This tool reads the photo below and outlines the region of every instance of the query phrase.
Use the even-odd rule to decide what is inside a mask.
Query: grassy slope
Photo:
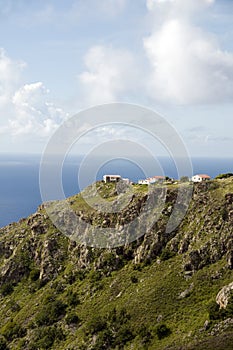
[[[42,305],[47,303],[47,296],[52,295],[67,304],[67,295],[69,291],[76,293],[80,301],[79,305],[69,305],[66,310],[66,316],[75,311],[81,321],[76,325],[67,325],[65,316],[56,322],[56,328],[60,325],[67,339],[55,340],[52,349],[87,349],[87,345],[92,336],[85,333],[89,322],[97,315],[105,317],[115,307],[117,311],[125,308],[130,316],[129,327],[136,336],[124,349],[141,349],[178,349],[202,350],[211,349],[226,350],[231,348],[233,337],[233,330],[226,336],[213,337],[209,336],[210,329],[206,331],[201,331],[205,321],[208,320],[208,306],[210,302],[215,300],[216,295],[221,288],[233,280],[233,274],[231,270],[225,268],[225,257],[216,263],[205,267],[186,280],[184,276],[183,265],[183,255],[177,255],[166,261],[154,260],[151,264],[146,266],[142,264],[136,269],[132,262],[128,262],[122,269],[113,272],[107,277],[100,277],[93,272],[88,272],[83,280],[77,278],[71,284],[67,283],[67,275],[75,269],[75,262],[68,258],[64,264],[66,268],[54,280],[39,288],[38,281],[33,282],[30,278],[26,277],[15,287],[12,294],[0,298],[0,309],[1,331],[3,335],[7,323],[11,320],[28,329],[28,339],[35,328],[35,315],[40,312]],[[211,191],[211,200],[207,206],[211,206],[212,202],[221,204],[223,197],[226,193],[233,192],[233,184],[232,179],[217,181],[222,186]],[[156,335],[156,327],[163,322],[171,329],[171,334],[160,341]],[[79,194],[72,199],[74,207],[79,210],[90,210],[83,201]],[[10,349],[25,349],[25,338],[20,339],[14,337],[10,343]],[[151,341],[145,345],[140,334],[143,324],[151,333]],[[184,298],[179,298],[180,294],[192,285],[191,294]],[[54,234],[51,226],[50,231],[44,235],[44,239]],[[109,186],[107,194],[114,199],[114,194]],[[59,243],[67,247],[67,239],[65,238]],[[185,223],[183,229],[185,230],[190,223]],[[216,278],[217,274],[221,274],[221,278]],[[141,192],[137,186],[136,191]],[[21,229],[17,226],[17,232]],[[146,191],[143,186],[142,191]]]

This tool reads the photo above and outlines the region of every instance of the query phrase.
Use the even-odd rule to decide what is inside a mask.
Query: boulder
[[[230,298],[233,292],[233,283],[232,281],[229,285],[225,286],[221,289],[217,295],[216,300],[217,304],[221,307],[219,308],[226,308]]]

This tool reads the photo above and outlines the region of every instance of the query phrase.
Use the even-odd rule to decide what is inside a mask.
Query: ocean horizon
[[[42,202],[40,191],[39,177],[40,163],[40,155],[8,155],[4,154],[0,156],[0,227],[4,227],[10,223],[15,222],[35,212],[37,208]],[[104,174],[108,173],[117,174],[130,179],[131,181],[136,182],[140,179],[145,177],[145,173],[140,165],[140,159],[137,165],[129,160],[121,159],[117,159],[104,164],[95,174],[96,168],[92,171],[95,176],[94,181],[101,180]],[[209,175],[213,178],[222,173],[233,172],[233,158],[220,158],[194,157],[191,159],[193,168],[193,174],[200,173],[205,173]],[[75,157],[73,156],[66,159],[63,165],[62,172],[62,182],[65,198],[80,192],[80,188],[78,184],[78,174],[81,162],[83,158],[82,156]],[[158,157],[160,168],[155,174],[150,170],[149,176],[158,175],[165,175],[174,178],[178,178],[177,170],[173,161],[166,157]],[[86,186],[92,183],[92,176],[86,176]],[[89,166],[89,173],[91,174],[92,170],[91,166]],[[184,173],[179,175],[188,175]],[[61,198],[52,198],[56,200]]]

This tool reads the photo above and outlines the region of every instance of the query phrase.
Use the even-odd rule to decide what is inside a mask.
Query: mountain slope
[[[31,216],[0,230],[0,334],[0,349],[98,349],[196,349],[232,349],[233,337],[233,304],[230,294],[225,296],[228,302],[226,309],[220,310],[215,298],[219,291],[233,281],[233,177],[195,185],[192,199],[185,217],[177,229],[168,234],[165,229],[177,197],[177,185],[168,185],[165,206],[159,219],[154,225],[151,231],[130,244],[110,249],[88,247],[71,240],[59,231],[51,222],[43,205]],[[101,227],[110,227],[131,219],[141,210],[147,197],[147,187],[134,185],[134,197],[126,209],[116,215],[111,213],[101,214],[86,203],[80,194],[67,200],[81,219]],[[117,197],[115,185],[100,183],[96,183],[98,195],[113,202]],[[84,191],[94,203],[97,194],[91,186]],[[158,191],[160,185],[156,185],[154,190]]]

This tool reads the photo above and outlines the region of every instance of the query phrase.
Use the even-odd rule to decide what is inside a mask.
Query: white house
[[[198,174],[191,177],[193,178],[191,180],[194,182],[198,182],[207,181],[211,179],[212,178],[208,175],[204,174]]]
[[[145,180],[138,180],[138,184],[142,185],[146,184],[147,185],[150,183],[148,179],[143,179]]]
[[[105,183],[112,182],[118,182],[123,179],[121,177],[120,175],[105,175],[104,174],[103,179]]]
[[[142,184],[141,185],[145,184],[150,185],[148,184],[153,184],[153,183],[165,181],[165,176],[152,176],[154,177],[150,177],[146,179],[140,180],[138,180],[138,184]]]

